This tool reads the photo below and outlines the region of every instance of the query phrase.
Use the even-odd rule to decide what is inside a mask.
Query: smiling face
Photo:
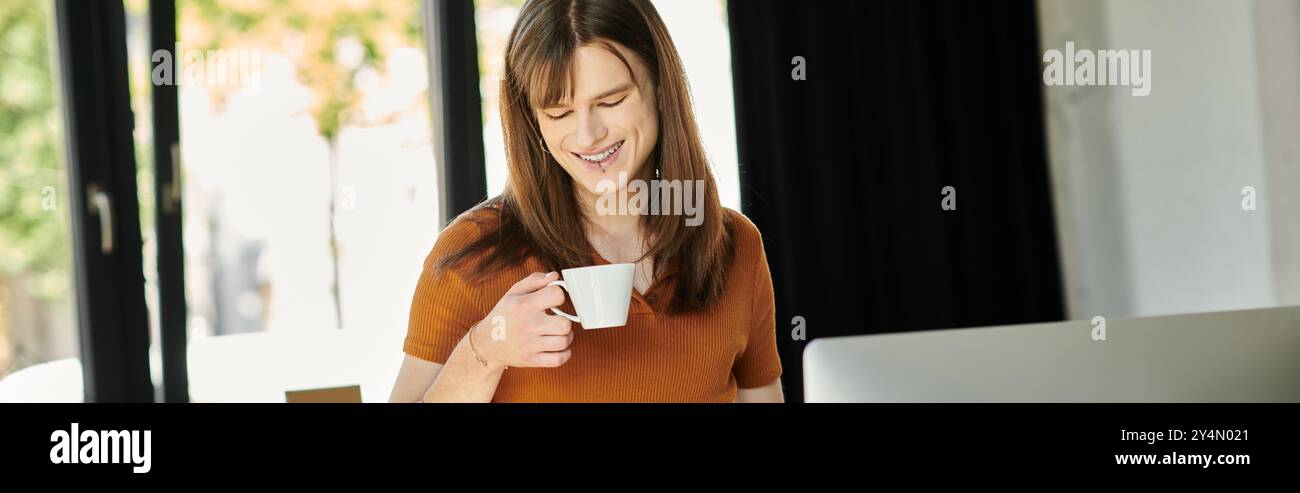
[[[626,182],[617,182],[621,171],[634,178],[653,150],[658,138],[658,115],[651,75],[643,64],[633,53],[614,43],[609,47],[602,44],[583,44],[574,51],[571,96],[560,101],[534,110],[547,150],[572,178],[579,195],[591,204],[603,193],[611,193],[611,188],[599,186],[603,180],[615,181],[618,191],[626,187]],[[632,73],[619,57],[610,51],[611,47],[618,50],[631,67]]]
[[[663,266],[666,259],[680,259],[670,311],[682,313],[706,308],[722,298],[735,247],[701,139],[682,62],[669,32],[651,0],[530,0],[523,3],[505,49],[499,100],[509,176],[501,194],[482,206],[497,209],[500,219],[496,233],[452,255],[452,264],[481,251],[490,252],[476,270],[486,273],[533,255],[552,270],[591,264],[591,233],[610,225],[606,232],[625,232],[634,219],[648,258]],[[610,198],[606,179],[618,180],[620,174],[636,179],[693,180],[692,197],[698,213],[683,217],[632,210],[638,196],[628,197],[627,218],[601,218],[600,202]]]

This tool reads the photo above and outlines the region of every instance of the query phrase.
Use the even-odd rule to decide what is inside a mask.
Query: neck
[[[581,206],[586,231],[589,238],[594,235],[599,237],[627,242],[639,239],[641,233],[642,215],[637,211],[630,211],[626,214],[601,214],[597,209],[596,205],[598,198],[594,194],[580,193],[578,199]]]
[[[642,216],[635,214],[620,215],[616,214],[597,214],[593,207],[583,212],[588,236],[595,235],[619,240],[628,241],[639,238],[641,231],[641,222]]]

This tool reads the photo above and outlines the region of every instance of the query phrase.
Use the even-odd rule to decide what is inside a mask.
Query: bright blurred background
[[[284,391],[359,384],[364,401],[385,401],[400,360],[410,301],[423,261],[441,228],[421,0],[311,1],[177,0],[178,36],[183,50],[254,51],[251,85],[180,85],[179,102],[190,395],[194,402],[284,402]],[[0,0],[0,289],[0,401],[79,401],[83,398],[69,232],[55,40],[51,1]],[[707,148],[718,176],[724,205],[739,208],[730,53],[722,1],[662,0],[656,2],[684,58]],[[161,382],[154,197],[147,0],[125,0],[146,292],[151,316],[153,381]],[[505,181],[505,160],[496,100],[503,50],[522,0],[478,0],[476,7],[488,193],[499,193]]]
[[[941,0],[922,2],[655,0],[684,60],[705,145],[718,180],[723,205],[740,209],[739,157],[745,156],[746,212],[762,230],[777,294],[777,320],[815,319],[809,338],[1049,320],[1147,316],[1300,304],[1300,139],[1300,0],[1022,0],[975,5]],[[179,86],[180,162],[189,392],[193,402],[283,402],[286,391],[356,385],[365,401],[385,401],[397,370],[413,287],[444,220],[446,199],[480,192],[441,183],[440,143],[449,123],[473,118],[438,115],[438,81],[473,82],[471,73],[443,73],[430,60],[425,6],[470,8],[470,0],[176,0],[177,35],[184,51],[251,52],[249,85],[187,84]],[[0,0],[0,401],[81,401],[83,397],[65,149],[66,138],[52,0]],[[159,313],[159,293],[148,0],[124,0],[146,304],[151,314],[153,384],[160,382]],[[497,102],[501,57],[523,0],[474,1],[486,194],[499,193],[507,178]],[[1043,49],[1063,49],[1068,42],[1085,49],[1152,50],[1151,95],[1135,98],[1125,87],[1041,85]],[[779,341],[788,401],[800,396],[799,356],[807,340]],[[934,216],[933,192],[954,179],[964,183],[961,216]],[[789,77],[794,55],[809,59],[807,81]],[[437,24],[455,33],[468,17],[447,14]],[[1246,190],[1258,195],[1258,207],[1243,208]],[[147,387],[138,365],[134,388]],[[115,333],[144,328],[107,325]],[[985,35],[994,45],[967,42]]]

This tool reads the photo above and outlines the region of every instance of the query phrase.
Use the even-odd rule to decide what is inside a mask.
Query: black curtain
[[[1045,144],[1036,14],[1033,0],[987,2],[920,0],[798,2],[746,0],[728,2],[732,49],[743,210],[762,230],[776,290],[779,339],[787,401],[802,401],[802,351],[807,342],[819,337],[1061,320],[1063,307]],[[943,188],[953,186],[956,210],[942,210]],[[803,57],[806,80],[794,80],[794,57]],[[790,337],[801,316],[807,340]]]

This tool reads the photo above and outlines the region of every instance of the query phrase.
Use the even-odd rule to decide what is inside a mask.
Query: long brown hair
[[[621,60],[640,86],[629,62],[610,42],[626,48],[648,67],[658,106],[659,139],[634,179],[653,180],[657,168],[660,180],[704,180],[705,197],[701,197],[702,224],[687,227],[683,216],[642,215],[647,242],[646,256],[653,259],[660,273],[671,258],[678,262],[676,289],[669,307],[671,313],[703,309],[721,298],[734,251],[732,226],[722,210],[698,130],[682,63],[664,23],[649,0],[530,0],[523,6],[507,43],[500,101],[509,175],[503,194],[476,207],[496,211],[496,230],[439,261],[442,267],[454,266],[481,252],[488,252],[470,272],[480,278],[534,255],[552,271],[591,264],[591,250],[582,225],[582,209],[575,196],[573,179],[540,144],[541,135],[533,108],[549,106],[569,96],[573,86],[572,67],[575,50],[584,45],[603,46]]]

